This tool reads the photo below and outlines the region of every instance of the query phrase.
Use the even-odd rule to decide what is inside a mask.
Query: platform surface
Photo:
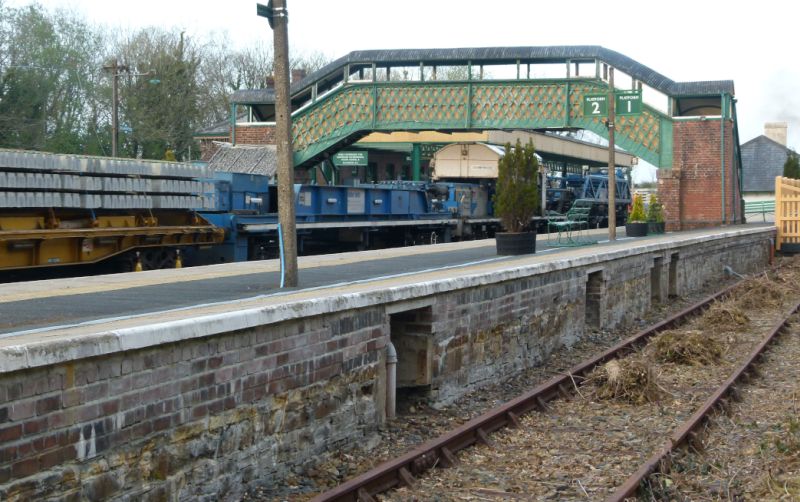
[[[0,285],[0,345],[7,345],[14,338],[46,333],[50,336],[69,330],[83,332],[101,324],[131,326],[160,319],[174,319],[211,312],[228,312],[254,306],[333,296],[359,290],[404,285],[531,264],[591,255],[664,242],[716,235],[733,231],[763,227],[758,224],[674,233],[635,239],[625,238],[623,229],[619,229],[617,242],[607,242],[607,229],[592,231],[600,242],[596,245],[572,248],[550,248],[546,236],[538,236],[537,254],[520,257],[497,257],[494,239],[299,258],[300,287],[280,290],[280,264],[274,260],[79,278],[59,279]]]

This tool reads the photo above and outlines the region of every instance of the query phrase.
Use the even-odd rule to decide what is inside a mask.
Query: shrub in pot
[[[662,204],[658,200],[657,196],[654,194],[650,194],[647,213],[648,233],[653,234],[663,234],[665,231],[665,224]]]
[[[643,199],[641,194],[634,194],[631,210],[626,221],[626,236],[631,237],[639,237],[647,235],[648,225],[644,207]]]
[[[531,220],[539,206],[539,195],[538,178],[539,164],[532,141],[523,146],[518,138],[514,148],[507,142],[504,156],[499,159],[496,192],[493,198],[495,215],[499,218],[505,231],[496,233],[497,253],[503,255],[530,254],[535,252],[535,229],[531,227]]]

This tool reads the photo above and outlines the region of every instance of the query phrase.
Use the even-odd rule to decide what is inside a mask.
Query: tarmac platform
[[[276,260],[226,264],[171,270],[163,270],[6,284],[0,286],[0,338],[102,323],[126,321],[149,318],[158,313],[183,312],[188,316],[193,308],[233,310],[260,302],[276,303],[297,299],[299,294],[306,298],[318,295],[326,296],[343,288],[374,287],[391,282],[424,282],[434,276],[460,276],[491,268],[508,268],[526,264],[594,254],[618,249],[652,245],[660,242],[708,237],[737,228],[762,228],[766,225],[751,225],[670,233],[640,238],[625,238],[624,228],[619,228],[616,242],[608,241],[608,229],[598,229],[589,232],[599,243],[577,247],[553,247],[545,234],[538,237],[536,254],[513,257],[496,255],[494,239],[302,257],[298,259],[300,287],[280,289],[280,263]]]
[[[367,291],[375,291],[494,273],[537,264],[551,263],[650,248],[657,249],[665,244],[701,242],[738,233],[767,232],[773,226],[747,225],[672,233],[635,239],[624,237],[624,229],[619,229],[617,242],[607,242],[607,228],[591,231],[600,243],[581,247],[559,248],[550,247],[546,236],[538,236],[537,253],[518,257],[497,257],[494,239],[299,258],[300,287],[280,290],[280,264],[275,260],[76,278],[5,284],[0,286],[0,350],[58,339],[70,339],[90,334],[111,333],[123,328],[142,328],[147,325],[218,315],[230,316],[249,309],[277,308],[303,301],[335,298]]]

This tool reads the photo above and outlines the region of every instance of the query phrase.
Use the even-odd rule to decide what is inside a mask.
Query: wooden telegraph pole
[[[297,286],[298,280],[296,233],[294,194],[294,174],[291,129],[291,115],[289,91],[288,35],[288,13],[286,7],[286,0],[270,0],[266,6],[257,3],[257,14],[268,19],[274,35],[275,107],[277,151],[278,197],[279,224],[281,228],[283,252],[282,257],[284,275],[282,285],[289,287]]]
[[[112,76],[112,157],[118,157],[118,136],[119,130],[118,117],[119,95],[118,82],[120,74],[119,71],[128,71],[129,67],[125,65],[119,65],[116,57],[111,64],[103,66],[103,69],[111,72]]]
[[[614,68],[609,65],[609,83],[608,106],[608,123],[609,145],[608,178],[608,222],[609,240],[613,242],[616,238],[616,205],[615,201],[616,197],[615,191],[616,187],[615,172],[615,102],[614,79]]]

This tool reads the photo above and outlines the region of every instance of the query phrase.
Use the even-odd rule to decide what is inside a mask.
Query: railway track
[[[476,500],[506,498],[622,500],[635,494],[641,486],[652,486],[659,473],[667,471],[668,462],[677,447],[696,440],[695,428],[706,423],[708,415],[720,405],[727,405],[735,391],[735,384],[747,377],[751,360],[757,360],[771,339],[784,328],[790,312],[796,311],[800,306],[774,302],[775,309],[757,309],[729,329],[722,329],[699,315],[713,304],[718,323],[736,315],[735,299],[747,292],[746,286],[734,286],[709,297],[659,323],[524,394],[403,455],[316,497],[315,501],[348,500],[388,500]],[[714,331],[714,342],[721,352],[712,363],[689,366],[672,362],[652,363],[654,338],[665,339],[669,331],[674,338],[680,325],[683,333]],[[605,401],[592,383],[612,365],[625,366],[627,360],[642,362],[654,379],[654,396],[631,403],[619,398]],[[424,478],[420,477],[433,467],[448,467],[452,469],[436,469]],[[457,453],[477,443],[481,444],[458,457]],[[718,300],[732,298],[723,304]]]

